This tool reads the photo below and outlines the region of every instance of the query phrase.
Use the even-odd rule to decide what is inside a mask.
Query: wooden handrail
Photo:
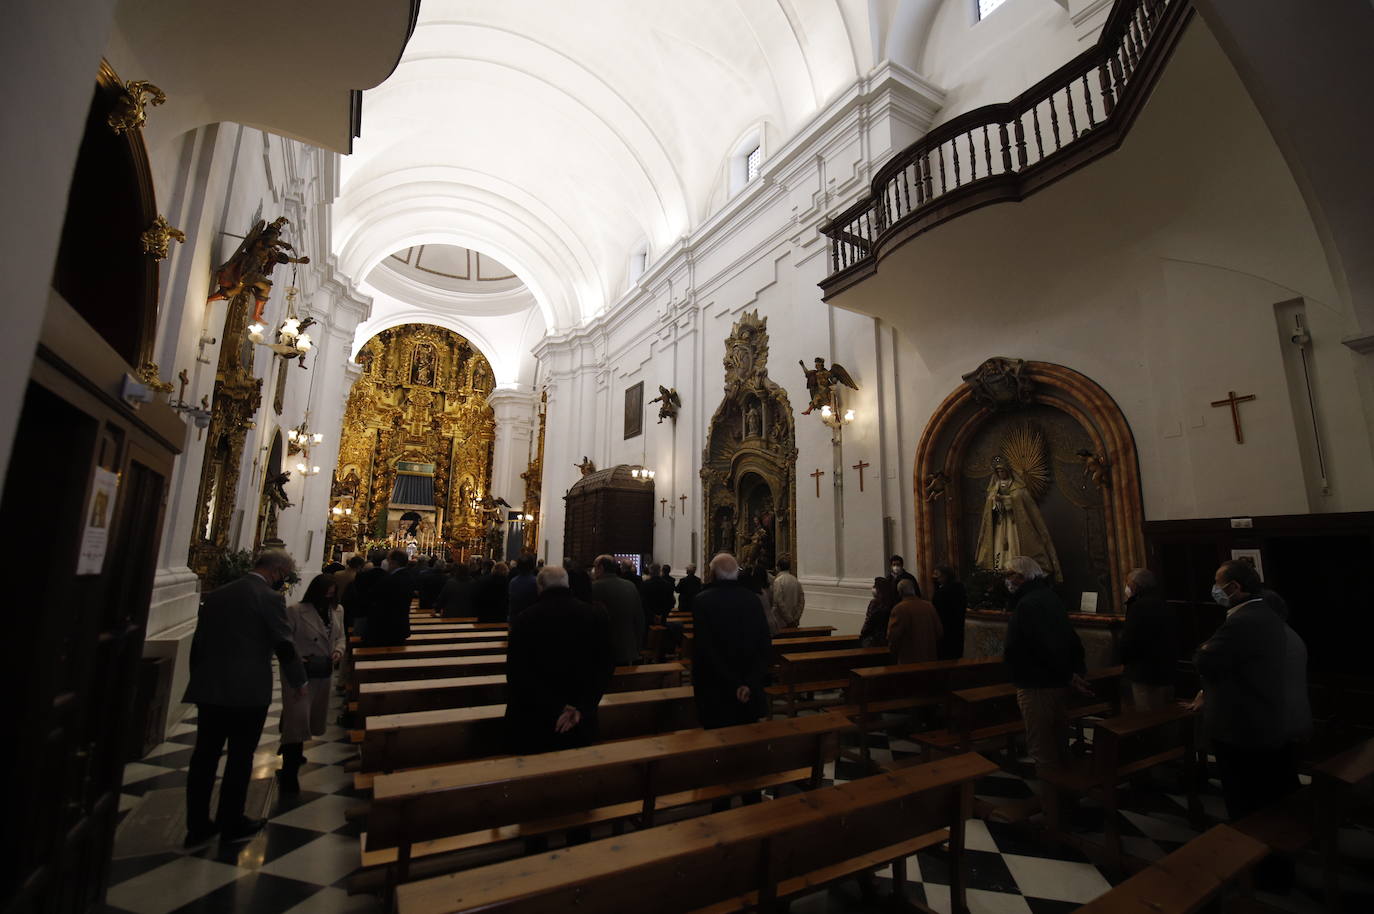
[[[821,285],[827,299],[873,273],[879,253],[958,215],[994,202],[1017,200],[1119,146],[1167,60],[1192,10],[1191,0],[1116,0],[1096,44],[1011,100],[977,108],[947,121],[901,151],[874,173],[869,194],[835,216],[819,229],[830,240],[830,272]]]

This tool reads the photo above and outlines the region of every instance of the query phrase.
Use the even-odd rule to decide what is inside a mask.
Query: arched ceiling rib
[[[784,141],[872,64],[853,35],[866,7],[858,0],[600,0],[596,3],[567,3],[562,0],[425,0],[415,33],[393,77],[365,95],[366,131],[344,164],[334,238],[342,266],[359,278],[382,258],[408,244],[444,241],[484,251],[512,267],[533,291],[550,329],[566,329],[596,315],[623,292],[631,248],[648,238],[652,257],[704,221],[733,143],[754,126],[767,123],[770,136]]]

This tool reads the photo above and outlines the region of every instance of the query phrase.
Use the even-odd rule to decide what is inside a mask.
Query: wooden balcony
[[[1009,102],[977,108],[938,126],[897,155],[877,172],[867,195],[820,228],[830,243],[830,273],[820,284],[826,301],[876,272],[882,258],[922,233],[960,215],[995,202],[1018,201],[1118,147],[1143,106],[1193,12],[1191,0],[1116,0],[1096,44]]]

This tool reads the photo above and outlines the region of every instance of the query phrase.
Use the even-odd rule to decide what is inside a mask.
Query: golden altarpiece
[[[480,548],[492,510],[483,501],[489,493],[495,432],[494,412],[486,401],[495,384],[488,360],[460,335],[432,325],[408,324],[381,332],[362,347],[356,360],[364,368],[349,396],[345,410],[338,462],[333,481],[329,553],[360,550],[365,542],[417,543],[422,549],[442,554],[447,547],[460,556]]]

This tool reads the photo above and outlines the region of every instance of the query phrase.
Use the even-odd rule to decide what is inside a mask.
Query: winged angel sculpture
[[[1062,570],[1049,532],[1036,501],[1048,491],[1050,480],[1049,464],[1043,433],[1030,424],[1020,424],[1012,429],[991,461],[992,473],[986,495],[977,542],[976,564],[983,568],[1003,570],[1014,556],[1023,555],[1033,558],[1054,580],[1062,580]]]
[[[815,357],[815,369],[807,369],[803,361],[798,360],[806,377],[806,382],[810,397],[809,407],[801,414],[808,415],[814,410],[829,404],[833,410],[838,411],[836,384],[842,384],[856,390],[860,388],[843,366],[833,362],[828,369],[823,358]]]
[[[682,402],[678,393],[675,388],[669,388],[659,385],[660,395],[649,402],[652,403],[660,403],[658,414],[658,425],[666,418],[675,421]]]

